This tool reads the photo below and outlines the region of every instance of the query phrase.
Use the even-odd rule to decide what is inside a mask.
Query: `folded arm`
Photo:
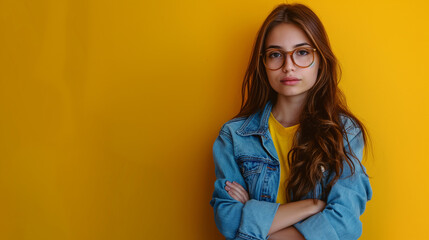
[[[221,233],[228,239],[248,239],[263,240],[267,239],[267,235],[276,212],[280,204],[252,199],[251,199],[244,204],[231,197],[225,189],[226,181],[234,181],[245,187],[245,181],[234,158],[234,153],[231,136],[227,130],[222,128],[219,135],[216,139],[213,146],[213,155],[215,167],[216,180],[214,186],[215,187],[210,204],[214,208],[215,223]]]
[[[354,158],[355,172],[351,177],[351,169],[345,162],[343,172],[339,179],[334,185],[329,193],[326,206],[324,210],[299,223],[293,225],[306,239],[335,240],[352,240],[357,239],[361,236],[362,230],[362,224],[360,220],[360,216],[364,212],[367,201],[372,198],[372,192],[368,177],[364,174],[365,168],[361,168],[359,162]],[[350,142],[350,147],[360,162],[363,154],[363,149],[364,145],[362,135],[359,129]]]
[[[268,235],[285,228],[320,211],[324,203],[320,200],[318,204],[314,204],[312,199],[305,200],[282,205],[276,203],[251,199],[244,202],[240,202],[240,196],[234,199],[225,188],[227,180],[236,182],[240,185],[246,187],[246,185],[238,166],[235,161],[231,136],[226,129],[222,129],[213,146],[213,154],[215,165],[215,172],[216,176],[215,187],[210,203],[214,210],[215,222],[220,232],[228,239],[267,239]],[[244,188],[242,189],[247,192]]]
[[[323,210],[326,204],[322,201],[318,199],[315,204],[312,198],[284,204],[281,204],[277,210],[269,231],[268,236],[278,231],[293,225],[294,224]],[[225,189],[231,197],[240,202],[244,204],[249,200],[249,196],[246,190],[239,184],[235,182],[231,182],[227,181],[226,184]],[[290,232],[291,230],[286,231]]]
[[[269,240],[285,240],[283,239],[292,240],[305,240],[304,236],[293,226],[289,226],[291,227],[288,227],[276,232],[273,234],[269,236]]]

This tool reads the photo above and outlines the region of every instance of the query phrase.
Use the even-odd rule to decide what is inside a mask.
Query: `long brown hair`
[[[320,20],[312,10],[303,4],[280,4],[271,12],[262,25],[258,32],[248,67],[244,77],[242,88],[242,102],[240,111],[235,117],[249,116],[254,113],[262,110],[269,100],[275,105],[277,98],[277,94],[270,86],[264,66],[260,56],[263,51],[264,41],[271,29],[281,23],[290,23],[294,24],[303,30],[312,42],[320,57],[319,70],[315,85],[308,92],[306,102],[299,118],[300,124],[295,135],[292,148],[287,155],[290,168],[286,192],[288,201],[297,201],[312,191],[314,199],[319,198],[326,201],[328,195],[332,187],[336,183],[343,171],[343,159],[350,166],[352,176],[355,172],[355,166],[351,158],[357,159],[353,152],[344,147],[343,138],[349,143],[340,115],[342,115],[351,119],[362,132],[364,146],[367,146],[368,133],[365,127],[348,109],[344,95],[338,86],[341,75],[341,70],[337,60],[331,49],[330,43],[324,27]],[[334,176],[330,182],[325,186],[322,180],[323,176],[321,166]],[[322,185],[322,195],[317,198],[315,188],[319,181]],[[364,169],[358,160],[360,166]]]

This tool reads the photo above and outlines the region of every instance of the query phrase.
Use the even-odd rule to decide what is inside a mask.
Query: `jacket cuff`
[[[264,240],[268,239],[268,233],[273,221],[275,215],[279,207],[280,203],[275,203],[263,201],[259,201],[254,199],[250,199],[250,200],[246,202],[242,210],[241,223],[237,233],[236,239],[251,240]]]
[[[339,240],[335,230],[329,222],[323,212],[320,212],[306,219],[293,225],[305,238],[307,240]]]

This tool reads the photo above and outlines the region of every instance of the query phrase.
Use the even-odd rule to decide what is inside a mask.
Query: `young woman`
[[[211,205],[214,209],[215,221],[220,232],[228,239],[323,239],[336,240],[358,239],[362,232],[362,225],[359,219],[372,195],[370,183],[364,167],[361,163],[364,147],[367,143],[367,133],[364,126],[348,109],[342,93],[338,87],[340,70],[321,21],[307,6],[299,4],[281,4],[272,11],[259,30],[250,61],[243,83],[242,94],[243,103],[239,114],[223,125],[213,146],[216,180]]]

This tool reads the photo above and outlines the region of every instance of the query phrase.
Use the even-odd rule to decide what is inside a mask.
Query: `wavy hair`
[[[290,23],[294,24],[304,31],[315,47],[320,57],[319,70],[315,84],[308,92],[305,105],[299,117],[299,126],[293,140],[292,148],[287,155],[290,171],[286,190],[288,202],[300,200],[312,191],[314,199],[319,198],[325,201],[333,185],[337,182],[343,171],[345,163],[349,165],[352,175],[356,172],[352,158],[358,159],[351,150],[344,147],[343,137],[349,143],[346,130],[340,118],[341,114],[353,121],[355,126],[361,130],[364,143],[367,147],[368,134],[364,125],[348,109],[344,95],[338,86],[341,76],[341,69],[335,56],[332,51],[329,40],[324,27],[320,20],[312,10],[303,4],[280,4],[273,10],[265,20],[259,30],[255,41],[249,64],[244,77],[242,88],[242,102],[240,111],[234,118],[245,116],[249,116],[254,113],[262,110],[268,101],[276,104],[277,94],[270,86],[264,66],[260,56],[263,51],[265,39],[272,28],[282,23]],[[332,180],[325,186],[322,180],[323,176],[321,167],[328,170],[330,174],[334,174]],[[322,185],[321,196],[316,196],[315,188],[319,181]],[[362,164],[358,161],[362,168]]]

